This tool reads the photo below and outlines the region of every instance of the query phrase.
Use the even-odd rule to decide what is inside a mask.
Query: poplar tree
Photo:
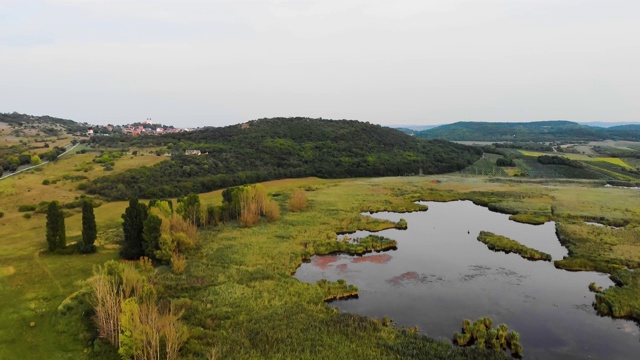
[[[53,201],[49,203],[47,210],[46,227],[46,238],[48,245],[49,251],[54,251],[58,249],[62,249],[66,247],[66,236],[63,212],[58,201]]]
[[[80,252],[85,253],[90,253],[95,251],[94,243],[97,237],[97,230],[94,212],[92,204],[89,200],[84,200],[82,204],[82,243],[79,248]]]
[[[122,215],[123,225],[124,239],[120,253],[121,256],[126,259],[138,259],[146,254],[143,245],[143,236],[144,222],[147,218],[148,212],[146,205],[139,203],[137,198],[132,198],[129,203],[129,206]]]
[[[160,249],[159,245],[159,241],[161,234],[162,219],[156,215],[152,214],[149,214],[143,225],[143,238],[144,242],[143,245],[145,252],[146,256],[151,259],[156,259],[156,251]]]

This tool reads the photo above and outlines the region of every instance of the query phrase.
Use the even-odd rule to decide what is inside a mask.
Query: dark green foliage
[[[147,218],[148,212],[146,205],[139,203],[137,198],[132,198],[130,201],[128,206],[122,215],[123,225],[124,239],[120,253],[121,256],[126,259],[139,259],[140,257],[145,255],[145,250],[143,247],[143,236],[144,222]]]
[[[151,259],[156,259],[156,251],[160,249],[159,244],[159,240],[161,235],[161,231],[162,219],[156,215],[150,214],[144,222],[143,227],[143,244],[145,256]]]
[[[65,152],[65,148],[57,146],[40,155],[42,159],[46,159],[48,161],[55,161],[58,157],[60,155]]]
[[[423,141],[389,128],[356,121],[339,120],[335,121],[301,118],[276,118],[251,121],[244,127],[237,125],[220,128],[207,128],[196,132],[169,134],[151,137],[93,137],[90,141],[99,145],[119,147],[125,144],[143,146],[151,143],[162,146],[171,146],[172,158],[150,167],[128,170],[123,173],[97,179],[88,184],[87,191],[114,199],[123,199],[135,196],[151,198],[173,197],[273,179],[315,176],[326,178],[411,175],[421,173],[430,174],[457,171],[471,164],[481,156],[480,149],[438,140],[432,141]],[[185,150],[200,149],[202,156],[185,156]]]
[[[0,211],[0,217],[1,219],[4,215],[4,212]]]
[[[82,202],[82,243],[79,243],[78,250],[82,253],[90,253],[95,252],[95,247],[94,243],[97,237],[97,229],[93,207],[92,202],[85,198]]]
[[[481,231],[477,239],[481,242],[487,245],[488,248],[495,251],[499,251],[507,253],[507,254],[513,252],[528,260],[538,260],[551,261],[551,256],[548,254],[525,246],[516,241],[503,236],[497,235],[491,232]]]
[[[580,168],[584,166],[578,161],[569,159],[569,158],[561,156],[553,156],[543,155],[537,157],[537,161],[541,164],[546,165],[564,165],[572,167]]]
[[[21,212],[34,211],[36,210],[36,206],[34,205],[21,205],[18,207],[18,211]]]
[[[66,248],[66,233],[63,212],[58,201],[51,201],[48,205],[46,223],[46,238],[49,251],[54,251]]]
[[[484,152],[493,152],[495,151],[491,151],[492,147],[495,150],[499,149],[499,152],[495,152],[496,153],[503,155],[507,153],[511,154],[513,152],[506,152],[505,148],[506,149],[516,149],[533,151],[544,152],[551,152],[554,150],[552,146],[543,143],[533,142],[511,142],[507,143],[495,143],[491,145],[483,147]]]
[[[502,167],[512,167],[516,166],[515,162],[511,158],[507,158],[501,157],[496,160],[496,165]]]

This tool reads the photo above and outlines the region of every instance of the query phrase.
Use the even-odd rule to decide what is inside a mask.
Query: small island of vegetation
[[[499,251],[507,253],[515,253],[528,260],[538,260],[551,261],[551,255],[525,246],[518,242],[509,238],[489,232],[481,231],[477,239],[481,242],[487,245],[488,248],[495,251]]]

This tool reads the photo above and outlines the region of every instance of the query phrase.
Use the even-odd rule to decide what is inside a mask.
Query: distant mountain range
[[[505,122],[501,123],[495,122],[458,122],[418,131],[410,129],[398,128],[400,130],[420,138],[431,139],[443,139],[453,141],[494,141],[498,142],[515,141],[551,142],[560,141],[580,141],[619,140],[640,141],[640,124],[621,123],[624,125],[615,125],[606,127],[602,124],[611,125],[607,123],[596,123],[592,126],[569,121],[538,121],[534,122],[523,122],[513,123]]]
[[[640,125],[640,122],[578,122],[578,124],[596,127],[608,128],[616,126],[636,125]]]

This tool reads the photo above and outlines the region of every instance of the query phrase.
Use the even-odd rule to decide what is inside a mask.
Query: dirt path
[[[34,255],[34,259],[37,264],[49,277],[56,285],[62,293],[63,289],[60,283],[56,279],[51,272],[50,269],[43,264],[39,257],[39,255],[42,250],[37,250]]]

